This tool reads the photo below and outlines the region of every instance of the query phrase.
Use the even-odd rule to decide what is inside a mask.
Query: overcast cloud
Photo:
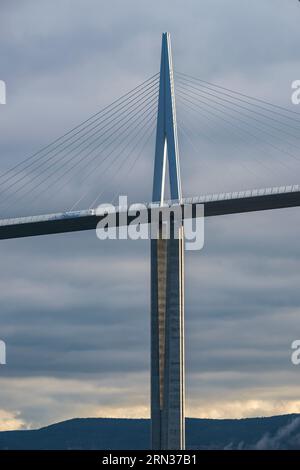
[[[0,78],[7,84],[7,104],[0,107],[0,171],[4,171],[97,111],[159,70],[161,32],[172,32],[174,63],[177,70],[295,109],[291,104],[291,82],[299,78],[299,27],[300,5],[296,0],[261,0],[256,2],[232,0],[167,0],[156,2],[137,0],[101,2],[94,0],[28,0],[24,2],[2,0],[0,6]],[[94,232],[5,241],[0,242],[0,338],[7,343],[7,366],[0,366],[0,429],[34,427],[78,416],[149,416],[150,382],[150,273],[149,242],[99,242]],[[300,278],[299,213],[297,209],[215,218],[206,221],[204,250],[186,253],[186,345],[187,415],[197,417],[240,417],[300,412],[300,368],[290,364],[291,342],[300,337]],[[242,141],[216,120],[207,128],[208,121],[189,122],[178,100],[178,121],[193,131],[199,154],[188,143],[179,127],[183,193],[187,196],[216,191],[244,189],[280,184],[299,183],[299,163],[288,156],[267,150],[251,138]],[[150,200],[154,149],[152,138],[141,161],[132,174],[114,181],[104,193],[101,202],[107,202],[114,192],[127,193],[132,200]],[[71,180],[60,195],[47,195],[34,205],[24,205],[22,214],[67,209],[85,188]],[[203,129],[213,142],[201,137]]]

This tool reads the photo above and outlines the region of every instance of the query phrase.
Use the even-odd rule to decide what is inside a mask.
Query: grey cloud
[[[269,0],[252,5],[236,1],[191,1],[187,9],[179,0],[154,3],[135,1],[102,3],[77,1],[1,2],[0,13],[1,78],[7,81],[8,104],[0,110],[0,151],[2,172],[159,70],[160,33],[165,29],[172,32],[175,67],[179,70],[290,107],[290,82],[298,77],[299,7],[298,3]],[[8,365],[0,370],[0,408],[21,412],[22,419],[33,426],[75,416],[133,413],[147,414],[149,410],[149,315],[150,301],[149,243],[99,242],[93,232],[32,239],[1,242],[0,296],[1,300],[0,335],[8,344]],[[297,338],[299,307],[299,254],[297,209],[206,220],[206,240],[203,252],[186,254],[186,328],[188,403],[191,414],[207,413],[218,405],[218,413],[252,414],[264,408],[267,413],[298,407],[299,372],[290,362],[290,342]],[[220,120],[203,117],[190,127],[198,152],[190,146],[182,131],[180,142],[184,195],[296,182],[298,162],[270,150],[260,141],[233,132]],[[109,200],[110,193],[129,191],[131,199],[150,199],[153,152],[153,139],[134,173],[112,183],[102,200]],[[17,209],[27,212],[69,208],[82,191],[78,178],[56,194],[47,193],[31,206],[25,199]],[[178,100],[178,121],[191,122]],[[94,181],[96,195],[110,178]],[[259,409],[246,404],[254,397],[263,400]],[[241,399],[246,403],[235,409],[233,403]]]

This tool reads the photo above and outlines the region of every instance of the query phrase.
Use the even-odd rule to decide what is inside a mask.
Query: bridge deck
[[[207,217],[241,213],[284,208],[300,206],[300,185],[277,187],[237,192],[216,194],[183,199],[183,204],[192,204],[193,208],[193,217],[195,217],[196,209],[196,204],[204,204],[204,216]],[[96,226],[103,216],[98,215],[95,209],[42,215],[18,218],[0,219],[0,239],[8,239],[53,234],[96,229]],[[125,209],[117,207],[116,210],[116,227],[125,223],[120,220],[120,215]],[[126,214],[125,225],[134,221],[135,216]],[[149,214],[151,207],[157,207],[157,204],[149,203],[146,206]],[[165,202],[171,206],[172,201]]]

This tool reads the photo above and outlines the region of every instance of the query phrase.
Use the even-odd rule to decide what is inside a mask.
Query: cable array
[[[103,187],[111,187],[112,176],[108,173],[113,172],[114,178],[124,167],[129,166],[149,137],[149,130],[153,131],[153,125],[157,111],[157,105],[159,82],[159,74],[155,74],[150,78],[64,134],[21,162],[0,175],[0,212],[9,214],[15,211],[33,210],[34,206],[41,206],[46,200],[48,207],[60,195],[64,201],[70,194],[70,188],[75,187],[75,192],[81,195],[69,206],[74,208],[84,201],[88,206],[100,199],[95,191],[103,193]]]
[[[0,216],[22,215],[27,213],[48,212],[60,204],[60,210],[72,210],[96,206],[102,202],[108,202],[108,193],[113,192],[111,201],[115,201],[123,183],[127,184],[134,169],[146,153],[149,141],[153,137],[156,124],[159,84],[159,74],[157,73],[61,136],[0,175]],[[297,172],[300,161],[299,150],[300,113],[270,102],[175,71],[175,91],[178,110],[177,122],[182,156],[181,165],[185,167],[186,149],[181,145],[187,143],[195,162],[201,166],[197,193],[229,190],[233,188],[222,187],[226,176],[236,183],[238,173],[243,177],[239,184],[239,190],[248,185],[244,180],[250,176],[254,181],[253,188],[266,186],[266,177],[278,178],[279,183],[298,183]],[[205,188],[206,181],[215,187]]]
[[[300,113],[270,102],[179,72],[175,72],[175,83],[178,113],[178,126],[181,137],[191,148],[194,156],[196,151],[198,164],[210,169],[214,166],[211,172],[215,180],[231,174],[235,178],[239,167],[244,169],[243,177],[254,175],[255,187],[265,184],[272,175],[280,182],[285,178],[289,184],[296,176],[295,170],[300,162],[300,145],[299,141],[300,121]],[[230,163],[221,160],[227,146],[239,158],[230,159]],[[210,153],[215,152],[215,158],[208,159],[206,154],[202,157],[208,141],[210,146]],[[245,181],[240,181],[241,190],[245,185]],[[216,163],[221,167],[221,172],[217,170]],[[203,147],[199,150],[199,141]]]

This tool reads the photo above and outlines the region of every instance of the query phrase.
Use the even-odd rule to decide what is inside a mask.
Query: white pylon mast
[[[155,159],[152,200],[155,202],[163,201],[164,197],[165,177],[167,159],[168,157],[171,199],[182,199],[181,189],[181,184],[178,143],[175,98],[174,89],[174,84],[173,67],[171,51],[171,42],[169,33],[163,33],[162,38],[161,64],[160,69],[160,81],[156,140]]]

